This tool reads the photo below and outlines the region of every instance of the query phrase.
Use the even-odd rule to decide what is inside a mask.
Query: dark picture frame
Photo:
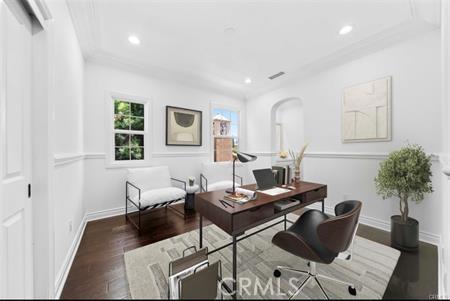
[[[202,111],[179,107],[170,106],[166,106],[166,146],[202,146]]]

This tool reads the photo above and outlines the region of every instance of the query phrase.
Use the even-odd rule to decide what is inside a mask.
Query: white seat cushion
[[[232,188],[233,184],[233,182],[231,181],[217,181],[219,182],[211,183],[208,182],[207,189],[208,191],[212,191],[225,189]],[[240,185],[237,183],[235,183],[235,187],[239,187]]]
[[[150,206],[152,205],[159,204],[183,198],[185,197],[186,193],[183,189],[178,188],[174,187],[168,187],[166,188],[161,188],[147,191],[142,194],[140,202],[142,207]]]

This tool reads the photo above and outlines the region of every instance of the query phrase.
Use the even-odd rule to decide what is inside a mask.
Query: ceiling
[[[125,68],[157,77],[164,78],[235,95],[247,97],[271,90],[284,83],[310,73],[381,48],[425,31],[432,30],[439,26],[439,0],[299,0],[295,1],[279,0],[242,1],[232,0],[158,0],[67,0],[84,56],[89,60]],[[341,27],[349,24],[355,29],[347,35],[338,35]],[[138,46],[130,44],[127,37],[132,34],[137,35],[142,43]],[[267,77],[284,70],[285,75],[274,80]],[[251,85],[243,81],[248,77],[252,79]]]

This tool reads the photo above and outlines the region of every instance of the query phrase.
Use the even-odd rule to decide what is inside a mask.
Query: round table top
[[[191,186],[187,185],[186,188],[186,192],[189,193],[196,193],[194,192],[198,191],[199,187],[197,184],[195,184]]]

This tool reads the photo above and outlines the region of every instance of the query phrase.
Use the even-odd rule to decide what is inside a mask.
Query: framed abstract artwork
[[[345,89],[342,102],[342,141],[345,143],[358,142],[387,141],[391,141],[391,77],[387,77],[356,85]]]
[[[171,146],[202,146],[202,112],[200,111],[177,107],[166,106],[166,145]]]

